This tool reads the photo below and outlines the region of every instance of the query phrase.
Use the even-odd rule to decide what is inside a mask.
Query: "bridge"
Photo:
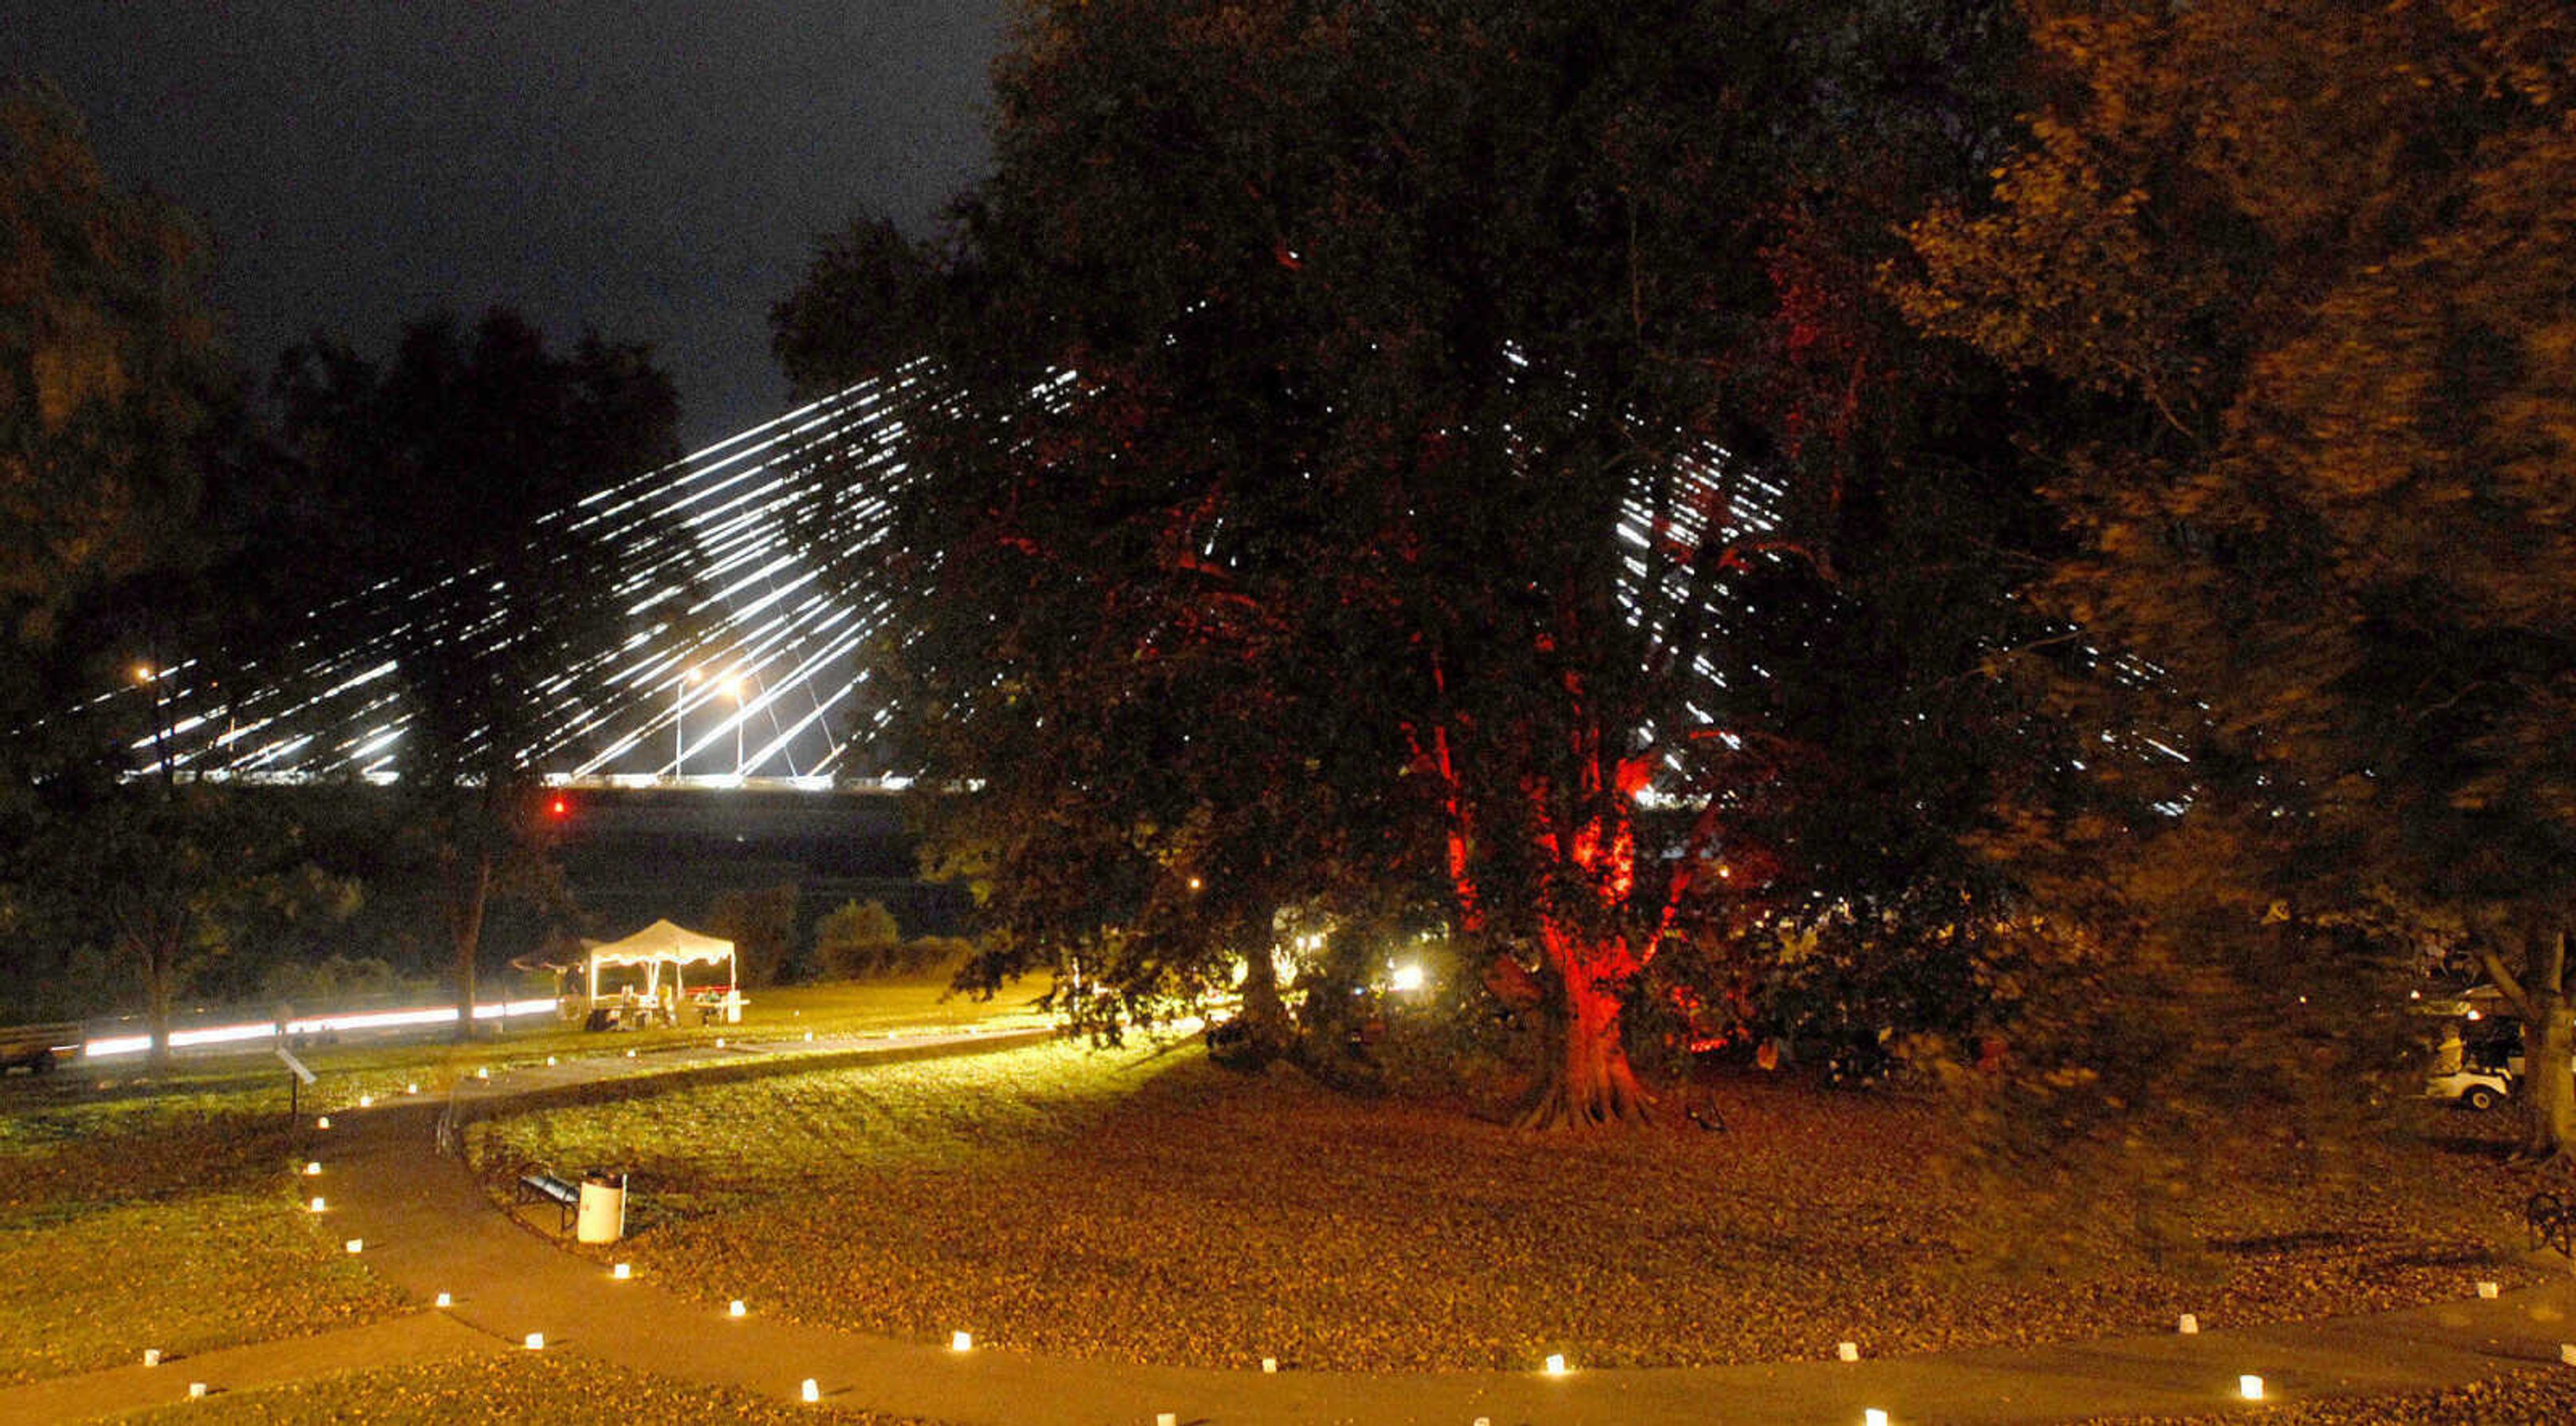
[[[810,561],[792,526],[827,511],[845,568],[863,568],[888,529],[889,500],[908,478],[905,410],[930,396],[917,374],[860,383],[540,517],[539,525],[615,551],[601,575],[620,595],[628,627],[618,643],[584,654],[528,689],[541,731],[512,755],[560,786],[899,790],[907,779],[878,752],[891,711],[864,657],[887,620],[888,600],[830,575]],[[101,699],[152,698],[150,730],[132,743],[137,765],[218,781],[398,780],[414,712],[406,706],[393,637],[430,608],[429,591],[385,586],[313,613],[309,632],[282,657],[224,680],[195,660],[134,669],[133,683]],[[1631,617],[1660,630],[1694,616],[1722,629],[1735,599],[1724,579],[1695,586],[1677,561],[1648,552],[1764,545],[1775,533],[1787,492],[1708,447],[1678,463],[1681,480],[1638,482],[1617,531],[1629,576],[1622,596]],[[1697,673],[1713,687],[1723,681],[1703,654]]]
[[[526,690],[542,712],[540,736],[515,755],[556,782],[651,786],[861,786],[885,782],[891,771],[866,760],[889,711],[873,694],[859,651],[884,623],[885,600],[834,586],[802,556],[788,528],[791,512],[823,500],[843,503],[855,552],[879,535],[885,494],[904,478],[901,404],[916,394],[900,379],[856,385],[543,516],[539,523],[614,549],[614,567],[599,572],[620,595],[629,627],[621,643],[592,652]],[[425,592],[384,587],[314,613],[307,633],[282,658],[223,684],[197,660],[133,669],[134,686],[106,697],[153,697],[152,729],[132,744],[139,764],[156,767],[165,755],[177,775],[250,781],[395,780],[412,721],[387,636],[424,605]]]

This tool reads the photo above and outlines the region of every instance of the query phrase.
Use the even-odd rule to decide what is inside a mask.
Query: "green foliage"
[[[197,474],[189,447],[217,381],[214,317],[203,302],[201,244],[188,221],[158,201],[124,194],[98,166],[79,119],[54,89],[13,84],[0,92],[0,511],[0,635],[14,676],[19,646],[49,639],[57,615],[84,587],[139,571],[195,507]]]
[[[358,888],[313,866],[291,808],[258,790],[207,783],[151,781],[108,785],[50,807],[43,838],[20,854],[26,875],[13,1002],[81,1016],[112,1009],[143,1011],[158,1038],[178,1001],[191,996],[245,994],[278,969],[317,955],[359,902]],[[82,980],[74,973],[89,965],[109,969],[112,980]]]
[[[880,902],[845,902],[818,922],[815,931],[815,959],[825,975],[843,979],[857,979],[885,973],[901,939],[900,926]]]
[[[776,981],[794,949],[797,922],[798,888],[790,883],[752,890],[724,892],[705,912],[709,933],[734,943],[741,984],[764,987]]]
[[[1979,789],[1982,767],[1917,776],[1993,715],[1943,682],[1968,679],[2006,574],[1960,551],[2015,515],[2016,469],[1990,470],[1974,404],[1907,403],[1896,379],[1923,355],[1870,283],[1892,227],[1979,172],[2011,29],[1991,4],[1627,8],[1484,0],[1429,15],[1319,4],[1122,0],[1033,10],[996,75],[995,175],[961,200],[955,241],[922,251],[869,227],[829,247],[779,313],[779,349],[808,384],[905,367],[913,328],[942,393],[911,421],[924,477],[896,495],[891,563],[847,576],[897,593],[903,708],[931,773],[984,786],[948,837],[990,867],[984,978],[1074,957],[1131,1012],[1217,982],[1222,967],[1266,952],[1278,912],[1439,897],[1478,955],[1548,957],[1560,1004],[1624,982],[1677,918],[1726,915],[1733,897],[1701,880],[1720,840],[1814,848],[1819,874],[1920,878]],[[1836,652],[1906,695],[1774,710],[1716,666],[1759,668],[1775,649],[1715,627],[1738,582],[1840,568],[1858,632]],[[1725,822],[1787,743],[1849,749],[1873,769],[1873,822],[1842,839]],[[1640,820],[1633,797],[1647,776],[1715,809],[1706,819]],[[1782,492],[1779,529],[1747,530],[1752,481]],[[1785,652],[1806,640],[1793,617],[1764,628]],[[1722,448],[1707,481],[1682,472]]]
[[[276,378],[289,445],[310,474],[312,502],[337,554],[310,598],[336,597],[390,659],[411,717],[400,748],[401,790],[436,847],[442,919],[461,1001],[473,998],[487,907],[495,894],[543,897],[553,881],[540,849],[530,753],[550,736],[544,700],[530,694],[601,649],[620,646],[630,618],[628,596],[597,577],[612,562],[592,537],[544,519],[584,496],[677,456],[675,392],[646,349],[585,335],[566,356],[549,352],[543,335],[519,314],[495,308],[468,329],[443,314],[412,322],[381,369],[333,338],[288,353]]]
[[[2571,303],[2565,226],[2574,216],[2564,18],[2549,10],[2472,1],[2406,6],[2223,4],[2033,5],[2044,76],[2024,150],[1998,169],[1991,203],[1963,206],[1915,231],[1925,275],[1904,296],[1921,323],[2045,375],[2069,396],[2026,438],[2062,463],[2052,498],[2081,543],[2034,601],[2083,631],[2053,688],[2079,726],[2107,727],[2092,802],[2031,809],[2016,854],[2032,863],[2087,849],[2100,859],[2082,878],[2131,899],[2083,906],[2089,932],[2126,954],[2134,920],[2193,926],[2223,904],[2246,942],[2276,902],[2296,926],[2323,927],[2384,905],[2471,925],[2497,968],[2518,959],[2534,1021],[2566,1002],[2559,932],[2576,865],[2576,765],[2561,734],[2576,690],[2576,544],[2565,524],[2575,406],[2560,379]],[[2119,866],[2176,862],[2139,844],[2180,835],[2218,847],[2227,875],[2123,879]],[[2535,1070],[2544,1150],[2576,1134],[2563,1068]],[[2301,980],[2271,983],[2269,1000],[2315,991]]]

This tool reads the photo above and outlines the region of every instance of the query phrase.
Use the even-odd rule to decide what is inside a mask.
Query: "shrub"
[[[863,903],[851,900],[827,915],[817,924],[815,956],[826,977],[845,979],[864,978],[898,972],[902,955],[900,927],[883,905],[873,900]]]

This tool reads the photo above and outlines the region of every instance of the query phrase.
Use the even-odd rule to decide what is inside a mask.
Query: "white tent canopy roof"
[[[587,944],[585,957],[593,969],[610,966],[653,964],[694,964],[732,961],[735,950],[733,942],[691,931],[662,919],[619,941]]]

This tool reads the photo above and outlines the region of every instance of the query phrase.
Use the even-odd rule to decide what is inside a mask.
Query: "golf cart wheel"
[[[2478,1085],[2470,1088],[2463,1094],[2462,1101],[2470,1110],[2482,1113],[2491,1109],[2499,1102],[2499,1096],[2490,1086]]]

